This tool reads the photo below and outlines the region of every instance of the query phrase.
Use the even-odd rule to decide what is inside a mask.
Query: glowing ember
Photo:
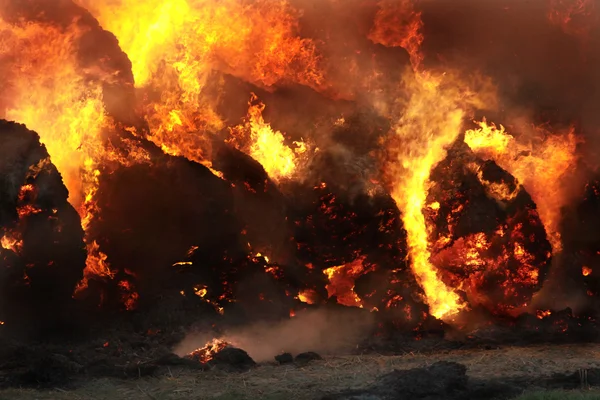
[[[225,348],[231,344],[223,340],[219,339],[214,339],[209,342],[203,347],[195,350],[186,356],[201,363],[206,363],[213,359],[215,355]]]
[[[118,283],[119,289],[120,287],[121,293],[122,303],[128,311],[134,310],[137,306],[137,304],[139,297],[138,293],[134,289],[133,285],[129,281],[123,280]]]
[[[593,271],[592,268],[586,267],[588,266],[583,266],[582,269],[582,275],[585,276],[589,276],[591,275]]]
[[[316,301],[313,299],[317,298],[317,293],[313,290],[306,290],[300,292],[297,297],[301,302],[308,304],[315,304]]]
[[[538,310],[536,313],[537,318],[539,319],[543,319],[548,317],[553,313],[549,310]]]
[[[363,302],[354,291],[354,280],[370,269],[364,265],[366,257],[362,256],[345,265],[329,268],[323,271],[329,281],[326,287],[329,297],[336,296],[339,304],[352,307],[363,307]]]

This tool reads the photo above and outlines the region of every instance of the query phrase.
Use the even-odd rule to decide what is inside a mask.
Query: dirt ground
[[[215,399],[219,400],[234,399],[282,399],[315,400],[326,394],[351,389],[361,389],[373,383],[377,377],[393,370],[428,366],[437,361],[453,361],[466,365],[469,376],[483,379],[520,376],[543,377],[562,372],[572,372],[582,368],[600,368],[600,344],[580,344],[576,345],[552,345],[521,347],[506,347],[488,350],[455,350],[432,354],[410,353],[393,356],[374,355],[354,356],[331,356],[304,366],[264,364],[248,372],[239,374],[215,371],[199,372],[172,370],[170,375],[165,377],[124,381],[112,379],[89,380],[76,389],[67,391],[61,388],[45,391],[11,389],[0,391],[0,400],[22,399],[27,400],[80,400],[121,399],[136,400]]]

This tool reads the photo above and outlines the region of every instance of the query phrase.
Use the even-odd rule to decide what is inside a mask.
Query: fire
[[[203,347],[197,349],[190,353],[187,357],[197,361],[201,363],[206,363],[213,359],[215,354],[216,354],[228,346],[229,346],[229,343],[223,340],[219,339],[214,339],[209,342]]]
[[[538,310],[536,313],[537,318],[539,319],[543,319],[548,317],[553,313],[549,310]]]
[[[593,271],[592,268],[585,266],[583,266],[582,269],[582,274],[585,278],[586,277],[591,275]]]
[[[465,133],[465,143],[479,156],[485,159],[494,161],[501,167],[511,173],[528,192],[536,204],[541,220],[545,227],[554,252],[559,252],[562,248],[562,241],[560,235],[561,210],[567,203],[569,199],[566,181],[574,172],[577,159],[576,152],[577,141],[575,133],[572,129],[564,134],[559,135],[549,132],[542,127],[536,127],[525,131],[533,138],[527,143],[521,143],[518,139],[506,132],[505,128],[483,120],[478,122],[479,128],[470,130]]]
[[[379,9],[376,15],[373,28],[369,35],[369,39],[375,43],[390,47],[401,47],[407,50],[410,56],[411,62],[414,69],[418,70],[424,58],[421,52],[421,45],[424,41],[424,37],[421,31],[423,24],[421,17],[421,13],[415,10],[414,4],[414,0],[379,0]]]
[[[289,179],[297,172],[298,164],[302,155],[307,151],[307,145],[303,142],[294,142],[295,149],[288,147],[285,143],[285,138],[281,132],[273,130],[270,125],[264,121],[262,114],[266,106],[261,103],[253,104],[257,99],[254,94],[250,101],[247,120],[244,124],[231,129],[232,137],[229,141],[237,145],[238,148],[248,154],[262,165],[270,178],[277,182],[283,179]]]
[[[354,281],[360,276],[371,269],[365,266],[365,256],[361,256],[355,260],[344,265],[329,268],[323,271],[330,283],[325,286],[330,297],[336,296],[339,304],[351,307],[363,308],[363,302],[354,291]]]
[[[149,139],[170,154],[180,155],[209,166],[212,135],[226,126],[217,112],[215,101],[218,96],[218,80],[214,71],[231,74],[261,86],[270,87],[282,81],[290,81],[317,87],[321,84],[323,78],[319,67],[319,57],[313,42],[297,36],[299,13],[285,1],[201,0],[147,0],[142,3],[132,0],[111,1],[107,0],[78,0],[96,16],[104,28],[114,33],[132,63],[136,87],[142,89],[144,96],[143,109],[150,127]]]
[[[3,235],[0,239],[0,245],[3,249],[12,251],[18,253],[22,246],[22,240],[19,233],[15,231],[16,232],[8,232]]]

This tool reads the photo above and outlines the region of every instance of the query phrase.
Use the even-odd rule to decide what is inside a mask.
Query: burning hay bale
[[[226,182],[216,177],[205,167],[184,159],[162,154],[155,157],[152,164],[141,164],[126,168],[120,168],[100,182],[98,204],[103,213],[103,219],[93,222],[92,229],[102,239],[102,245],[110,256],[110,261],[113,269],[134,282],[141,299],[150,299],[158,294],[170,291],[177,292],[188,289],[194,298],[193,287],[202,280],[210,282],[215,277],[211,269],[222,263],[225,255],[236,258],[246,254],[240,234],[242,229],[230,213],[233,207],[230,187]],[[194,254],[202,260],[197,269],[185,259]],[[189,273],[195,274],[195,278],[190,278]],[[156,210],[162,210],[157,218]]]
[[[340,304],[371,309],[376,308],[383,312],[389,311],[396,317],[413,326],[421,321],[424,306],[413,300],[420,291],[410,271],[404,263],[406,252],[405,235],[397,207],[389,196],[377,194],[373,195],[361,194],[349,198],[348,193],[334,185],[325,183],[311,188],[296,185],[285,189],[296,195],[289,199],[289,220],[293,228],[293,237],[298,246],[297,257],[312,271],[321,272],[320,281],[308,283],[308,289],[317,290],[321,284],[326,287],[328,297],[335,296]]]
[[[37,134],[16,123],[0,121],[0,269],[2,273],[2,300],[0,307],[2,324],[19,329],[28,326],[34,331],[40,328],[48,329],[50,323],[55,326],[65,323],[69,313],[69,306],[74,288],[81,278],[86,256],[80,219],[77,213],[67,200],[68,192],[59,173],[51,162],[45,147],[41,145]]]
[[[225,341],[216,339],[206,345],[192,352],[186,358],[194,360],[211,367],[231,372],[240,371],[245,371],[257,365],[253,359],[243,350],[231,346]]]
[[[433,184],[429,192],[427,216],[433,229],[430,234],[434,249],[432,262],[440,268],[442,278],[449,286],[464,292],[472,306],[482,306],[495,313],[506,313],[529,304],[534,293],[540,289],[548,270],[551,253],[551,248],[533,202],[524,189],[506,172],[493,163],[479,161],[463,143],[457,143],[445,159],[432,172]]]
[[[575,304],[579,311],[588,314],[598,312],[600,308],[600,236],[597,231],[600,223],[600,179],[596,178],[586,183],[581,199],[571,207],[565,219],[563,229],[569,234],[565,236],[565,253],[571,256],[563,262],[560,270],[556,272],[556,286],[564,293],[563,297],[580,299]]]

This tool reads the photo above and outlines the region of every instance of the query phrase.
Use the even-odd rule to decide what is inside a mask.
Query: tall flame
[[[477,98],[469,94],[465,85],[450,75],[437,75],[425,72],[416,74],[415,79],[405,81],[410,94],[404,110],[394,129],[395,143],[391,151],[392,157],[386,166],[386,173],[392,183],[391,194],[403,213],[403,220],[407,235],[407,241],[413,270],[424,291],[432,315],[439,318],[450,317],[464,307],[457,294],[440,280],[436,268],[430,261],[431,255],[427,227],[423,211],[426,206],[426,200],[429,187],[429,179],[432,168],[446,157],[446,148],[454,142],[460,135],[467,106],[477,104]]]

